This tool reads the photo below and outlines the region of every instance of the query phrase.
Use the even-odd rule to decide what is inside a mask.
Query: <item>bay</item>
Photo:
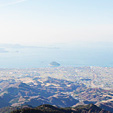
[[[89,47],[83,48],[84,47],[79,48],[75,47],[67,48],[69,47],[55,48],[48,48],[28,47],[22,48],[10,48],[6,50],[9,52],[4,52],[0,53],[0,68],[36,68],[45,67],[49,67],[49,64],[54,61],[60,63],[62,67],[63,66],[75,67],[92,66],[111,67],[113,67],[113,55],[112,48],[107,47],[103,48]]]

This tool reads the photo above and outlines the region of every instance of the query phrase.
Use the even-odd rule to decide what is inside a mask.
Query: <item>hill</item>
[[[95,105],[91,104],[87,105],[83,106],[83,105],[75,107],[76,108],[59,108],[55,106],[49,105],[42,105],[35,108],[24,108],[10,112],[13,113],[111,113],[111,112],[103,110]]]

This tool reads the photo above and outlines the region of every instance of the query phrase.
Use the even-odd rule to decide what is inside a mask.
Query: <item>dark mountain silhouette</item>
[[[35,108],[30,108],[32,107],[27,108],[29,107],[20,109],[10,112],[13,113],[112,113],[108,111],[106,111],[100,108],[93,104],[88,104],[90,105],[84,105],[78,106],[74,108],[60,108],[55,106],[49,105],[42,105]]]

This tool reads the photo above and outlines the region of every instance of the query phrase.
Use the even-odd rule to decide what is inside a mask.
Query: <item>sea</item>
[[[49,64],[54,61],[59,63],[61,67],[79,67],[90,66],[109,67],[113,67],[113,47],[108,45],[102,45],[96,44],[98,45],[93,44],[93,47],[90,43],[90,46],[84,45],[86,46],[81,45],[78,46],[74,45],[70,47],[68,46],[62,47],[64,46],[46,47],[24,46],[18,46],[4,47],[0,47],[5,50],[5,51],[2,50],[0,53],[0,68],[41,68],[50,67],[50,65]]]

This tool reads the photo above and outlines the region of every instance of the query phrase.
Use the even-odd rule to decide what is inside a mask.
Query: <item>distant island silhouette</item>
[[[49,64],[51,67],[57,67],[61,65],[57,62],[55,61],[54,61]]]

